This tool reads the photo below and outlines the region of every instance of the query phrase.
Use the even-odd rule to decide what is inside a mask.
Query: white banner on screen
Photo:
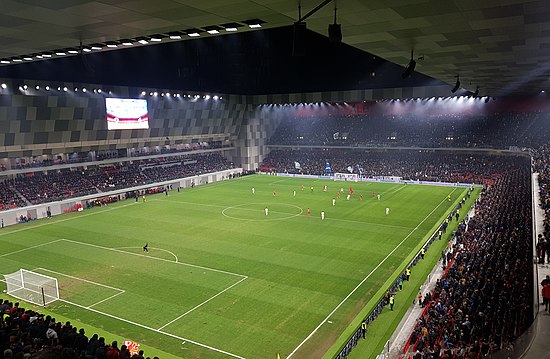
[[[105,98],[106,108],[106,114],[108,130],[129,129],[149,129],[147,101],[146,99],[131,99],[109,98]]]

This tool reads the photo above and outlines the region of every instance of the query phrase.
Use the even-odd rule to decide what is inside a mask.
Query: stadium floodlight
[[[38,305],[45,306],[59,299],[59,291],[58,282],[56,278],[23,269],[20,269],[19,271],[9,274],[4,275],[4,279],[6,283],[7,290],[7,294],[19,299]]]
[[[203,28],[207,33],[212,35],[217,34],[219,34],[222,29],[221,27],[217,26],[206,26],[208,27],[203,27]]]
[[[160,34],[154,34],[153,36],[152,34],[150,40],[154,42],[161,42],[163,38],[166,38],[166,35]]]
[[[252,29],[261,28],[265,21],[258,19],[252,19],[243,21],[241,22],[247,25]]]
[[[237,23],[228,23],[221,25],[225,30],[225,31],[229,32],[233,32],[238,31],[238,28],[241,27],[242,27],[242,25]]]
[[[180,40],[183,33],[182,31],[175,31],[173,32],[169,32],[168,35],[170,39],[175,40]]]
[[[199,37],[200,35],[201,30],[195,28],[191,28],[184,31],[185,34],[190,37]]]
[[[135,39],[141,44],[144,45],[148,44],[149,40],[149,38],[145,37],[139,37]]]

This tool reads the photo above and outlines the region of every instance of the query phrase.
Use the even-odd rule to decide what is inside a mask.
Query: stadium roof
[[[416,70],[428,76],[451,84],[455,83],[455,75],[459,74],[463,87],[473,91],[477,85],[481,87],[481,94],[500,95],[534,93],[549,87],[550,63],[550,8],[545,0],[525,1],[458,0],[450,1],[428,0],[339,0],[337,17],[342,26],[344,43],[399,65],[406,66],[409,61],[411,48],[415,48],[415,57],[424,57],[418,63]],[[60,0],[52,1],[30,0],[3,0],[0,18],[0,58],[19,59],[26,55],[69,48],[78,48],[80,41],[85,45],[115,41],[191,29],[203,30],[208,26],[219,26],[234,22],[242,25],[244,20],[261,19],[263,29],[276,28],[290,25],[298,19],[297,0],[167,0],[157,1],[135,0]],[[328,24],[333,22],[333,7],[332,2],[306,20],[308,29],[326,36]],[[427,77],[422,76],[397,82],[384,76],[382,80],[354,83],[352,87],[375,88],[379,86],[392,87],[410,86],[429,81]],[[0,75],[23,76],[31,66],[19,70],[7,69],[26,65],[22,64],[4,66]],[[323,1],[320,0],[301,0],[303,15]],[[240,93],[262,93],[274,91],[260,84],[253,88],[244,88]],[[250,53],[250,45],[258,45],[246,37],[238,46],[243,49],[241,58]],[[272,62],[262,63],[263,57],[258,59],[260,71],[271,72]],[[238,28],[238,33],[257,31],[243,26]],[[249,79],[255,77],[257,82],[263,82],[257,73],[248,74]],[[147,46],[143,46],[143,60],[148,61]],[[203,33],[199,38],[222,36]],[[282,31],[273,33],[273,38],[281,38]],[[356,70],[359,77],[364,69],[359,66]],[[197,70],[182,68],[183,72]],[[191,41],[195,37],[183,36]],[[310,59],[310,67],[316,64]],[[233,64],[235,68],[244,67]]]

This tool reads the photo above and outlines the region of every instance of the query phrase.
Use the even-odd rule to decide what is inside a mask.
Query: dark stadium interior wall
[[[166,42],[144,46],[133,46],[112,51],[104,51],[11,65],[0,67],[0,77],[54,81],[82,82],[113,85],[249,95],[359,89],[369,88],[376,89],[403,87],[418,87],[444,83],[416,71],[404,81],[401,77],[404,68],[344,43],[331,43],[327,37],[309,30],[304,33],[304,56],[292,56],[293,26],[284,27],[207,37],[202,37],[191,40]]]
[[[285,115],[279,111],[273,111],[268,107],[262,107],[250,105],[245,118],[239,132],[237,141],[235,141],[235,148],[231,160],[246,170],[256,170],[263,160],[269,153],[270,149],[267,145],[268,141],[275,132],[278,126]]]
[[[235,140],[246,109],[238,97],[229,97],[221,101],[148,97],[149,117],[149,130],[108,130],[105,112],[105,96],[99,94],[74,92],[74,84],[60,84],[71,89],[66,92],[35,90],[33,82],[26,82],[30,88],[25,93],[17,89],[18,83],[10,83],[11,93],[0,93],[0,157],[33,156],[63,152],[74,152],[118,149],[217,140]],[[116,87],[112,89],[112,97],[128,97],[132,89]],[[40,82],[42,89],[45,84]]]

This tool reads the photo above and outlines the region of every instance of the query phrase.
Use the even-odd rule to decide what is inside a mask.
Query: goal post
[[[56,278],[23,269],[20,269],[19,271],[9,274],[4,275],[8,294],[16,298],[33,304],[45,306],[59,299],[59,291],[58,282]]]
[[[359,174],[357,173],[334,173],[334,180],[337,181],[351,181],[358,182],[359,178]]]

